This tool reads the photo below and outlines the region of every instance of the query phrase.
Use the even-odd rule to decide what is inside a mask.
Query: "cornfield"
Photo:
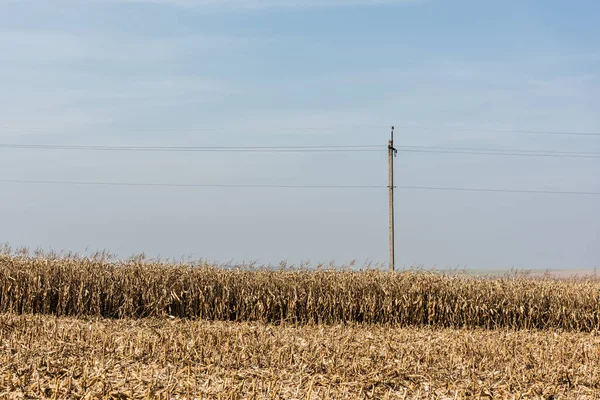
[[[274,270],[243,268],[228,270],[205,264],[189,265],[139,261],[111,262],[91,257],[32,257],[0,254],[0,313],[86,317],[123,318],[171,317],[219,321],[252,321],[275,324],[337,324],[342,323],[387,324],[402,327],[417,327],[509,329],[561,329],[570,331],[591,332],[600,329],[600,279],[560,279],[516,277],[482,278],[421,272],[392,273],[379,271],[321,270]]]
[[[596,334],[576,332],[509,330],[406,328],[367,324],[293,326],[243,322],[239,323],[183,320],[170,318],[130,320],[74,319],[69,317],[0,315],[0,398],[5,399],[267,399],[453,399],[475,398],[528,399],[597,399],[600,395],[600,337]]]

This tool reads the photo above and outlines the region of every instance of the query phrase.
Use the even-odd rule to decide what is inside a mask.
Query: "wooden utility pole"
[[[391,138],[388,143],[389,176],[389,238],[390,260],[390,271],[395,271],[395,227],[394,204],[394,158],[398,151],[394,147],[394,125],[391,128]]]

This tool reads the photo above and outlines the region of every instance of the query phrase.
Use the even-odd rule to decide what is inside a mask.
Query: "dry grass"
[[[395,328],[379,325],[327,325],[277,326],[254,323],[213,322],[170,319],[114,320],[85,320],[47,316],[26,316],[0,315],[0,398],[12,399],[35,398],[62,399],[131,399],[166,398],[248,399],[467,398],[600,398],[600,338],[597,334],[553,331],[465,330],[422,328]]]
[[[600,279],[548,279],[517,277],[491,279],[410,272],[393,274],[375,271],[360,272],[325,270],[321,271],[221,270],[208,265],[176,265],[135,261],[115,263],[91,258],[23,257],[0,254],[0,312],[16,314],[47,314],[59,316],[87,316],[111,318],[130,318],[174,316],[182,318],[227,321],[257,321],[271,323],[357,323],[464,328],[559,329],[588,332],[600,329]]]

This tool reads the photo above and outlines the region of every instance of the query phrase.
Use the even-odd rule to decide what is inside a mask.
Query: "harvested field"
[[[419,272],[392,273],[377,271],[356,272],[334,270],[306,271],[251,269],[223,270],[207,264],[193,266],[138,262],[112,263],[90,258],[24,257],[0,254],[0,312],[16,314],[41,314],[61,316],[86,316],[112,318],[172,317],[224,321],[253,321],[269,323],[322,323],[327,324],[350,323],[388,324],[396,326],[505,329],[560,329],[572,331],[591,332],[600,329],[600,280],[591,278],[581,279],[559,279],[524,277],[482,278]]]
[[[241,399],[246,398],[272,399],[441,398],[600,398],[600,338],[597,334],[553,331],[464,330],[421,328],[394,328],[377,325],[334,325],[273,326],[258,323],[208,322],[171,319],[114,320],[86,320],[48,316],[26,316],[0,315],[0,398],[96,399],[199,398]]]
[[[210,265],[181,265],[135,261],[114,263],[92,258],[30,257],[0,254],[0,399],[46,399],[206,399],[507,398],[600,398],[600,279],[558,279],[516,276],[499,278],[481,278],[420,272],[391,273],[378,271],[223,269]]]

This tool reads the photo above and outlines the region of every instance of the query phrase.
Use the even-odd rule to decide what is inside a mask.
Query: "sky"
[[[85,251],[106,250],[121,257],[142,253],[150,257],[200,259],[222,262],[297,263],[387,263],[388,255],[387,143],[391,125],[396,125],[396,145],[586,152],[600,152],[600,135],[538,134],[526,132],[600,133],[600,3],[594,0],[565,1],[395,0],[0,0],[0,144],[143,146],[272,146],[381,145],[381,151],[332,153],[144,152],[0,148],[0,241],[33,249]],[[402,189],[396,190],[397,267],[492,269],[591,269],[600,265],[600,196]],[[600,158],[530,157],[400,152],[395,161],[396,186],[600,192]],[[10,181],[34,181],[260,185],[363,185],[377,188],[238,188],[118,186],[16,183]]]

